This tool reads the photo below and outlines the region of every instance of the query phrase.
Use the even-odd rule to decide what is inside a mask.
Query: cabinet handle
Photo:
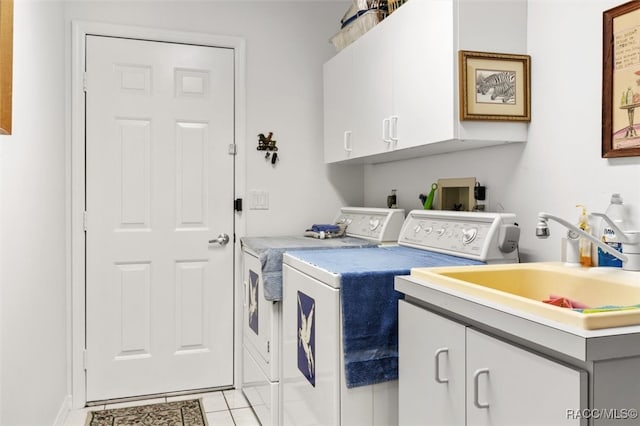
[[[347,152],[352,152],[351,140],[352,132],[350,131],[345,131],[344,134],[343,138],[344,150]]]
[[[388,143],[392,142],[391,141],[389,134],[390,134],[390,118],[386,118],[382,120],[382,138],[383,142]]]
[[[390,137],[391,141],[396,142],[398,142],[399,138],[398,137],[398,123],[399,117],[397,116],[391,116],[390,119],[392,125],[390,127]]]
[[[489,375],[489,370],[490,369],[486,368],[476,370],[473,376],[474,384],[474,405],[478,408],[482,409],[489,408],[489,403],[483,403],[479,401],[479,377],[483,374]]]
[[[440,355],[443,354],[448,354],[448,348],[439,348],[435,353],[435,379],[437,383],[448,383],[448,378],[441,378],[439,373],[440,371]]]
[[[243,280],[243,288],[244,294],[243,301],[243,305],[245,308],[248,304],[247,300],[249,296],[248,297],[247,282],[246,280]]]

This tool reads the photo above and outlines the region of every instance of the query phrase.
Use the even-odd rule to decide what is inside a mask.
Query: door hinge
[[[83,220],[82,218],[83,224],[83,231],[87,232],[87,211],[83,211]]]
[[[228,149],[228,154],[231,155],[236,155],[237,153],[237,145],[235,144],[229,144]]]
[[[267,341],[267,353],[270,353],[270,341]]]
[[[234,210],[238,212],[242,212],[242,198],[238,198],[234,200]]]
[[[88,353],[86,349],[84,349],[83,352],[83,369],[86,371],[88,368]]]
[[[86,92],[87,92],[87,72],[84,72],[83,75],[83,91]]]

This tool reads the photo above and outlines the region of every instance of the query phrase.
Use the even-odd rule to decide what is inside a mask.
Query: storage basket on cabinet
[[[392,13],[403,4],[407,2],[409,0],[388,0],[388,13],[390,14]]]

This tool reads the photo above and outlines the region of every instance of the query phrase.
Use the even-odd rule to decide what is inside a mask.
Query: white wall
[[[238,191],[245,199],[245,215],[248,235],[300,234],[312,223],[332,221],[339,206],[347,204],[363,204],[363,171],[361,167],[325,167],[322,160],[322,65],[335,51],[328,40],[339,29],[339,21],[347,7],[345,2],[288,2],[214,1],[144,2],[89,1],[67,2],[67,20],[76,19],[245,37],[247,44],[247,116],[245,151],[238,153],[246,158],[246,186]],[[280,161],[274,166],[263,157],[265,153],[257,150],[257,134],[273,132],[278,145]],[[269,197],[269,210],[249,210],[248,189],[268,191]]]
[[[65,113],[64,34],[63,5],[53,1],[19,0],[14,5],[13,136],[0,136],[0,343],[0,424],[8,426],[34,425],[39,426],[52,424],[67,395],[66,340],[66,290]]]
[[[438,178],[474,176],[487,187],[487,206],[489,210],[515,212],[521,228],[521,250],[524,260],[537,261],[558,260],[560,256],[560,238],[565,232],[559,225],[550,224],[552,236],[549,240],[537,240],[534,233],[538,211],[546,211],[577,222],[579,212],[574,204],[583,202],[590,211],[604,211],[608,205],[611,193],[620,191],[636,222],[636,227],[640,227],[640,157],[617,159],[601,159],[602,12],[622,2],[607,0],[528,0],[528,52],[531,56],[532,120],[529,126],[529,136],[527,144],[502,146],[369,166],[365,170],[365,204],[382,206],[390,189],[398,188],[399,207],[407,209],[420,208],[418,193],[425,193]]]

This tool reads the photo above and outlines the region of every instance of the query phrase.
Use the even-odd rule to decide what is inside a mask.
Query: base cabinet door
[[[587,389],[587,373],[558,363],[525,350],[468,328],[467,334],[467,424],[471,426],[498,425],[508,426],[517,424],[521,426],[558,425],[579,425],[581,420],[569,418],[568,413],[581,407],[583,391]]]
[[[399,304],[399,349],[400,353],[399,374],[399,425],[419,425],[465,426],[465,326],[451,321],[401,300]]]

